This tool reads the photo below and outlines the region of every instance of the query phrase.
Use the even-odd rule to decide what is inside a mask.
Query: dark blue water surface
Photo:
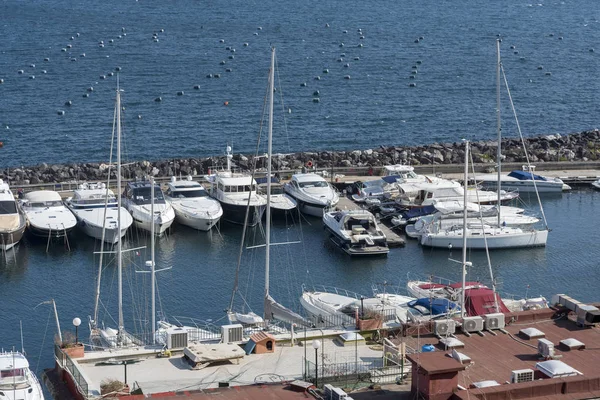
[[[600,10],[595,0],[529,3],[463,1],[383,2],[346,1],[308,2],[175,0],[170,2],[95,0],[83,2],[6,0],[1,2],[0,89],[0,167],[71,162],[106,161],[109,157],[117,66],[123,95],[125,157],[130,160],[221,155],[227,142],[233,144],[234,152],[253,152],[262,114],[271,44],[277,47],[278,92],[286,104],[277,106],[275,151],[339,150],[458,141],[462,138],[491,139],[496,135],[495,39],[500,35],[504,65],[524,135],[574,132],[596,127],[598,119]],[[48,305],[34,306],[54,297],[64,330],[73,330],[71,320],[77,316],[84,320],[79,337],[88,338],[87,316],[92,314],[99,244],[79,234],[72,237],[70,253],[59,243],[46,252],[46,243],[27,239],[0,260],[0,346],[20,346],[19,321],[23,321],[25,348],[35,369],[52,367],[52,343],[55,329]],[[328,284],[370,295],[371,285],[384,282],[402,288],[409,274],[437,274],[458,280],[460,266],[447,259],[460,259],[461,253],[426,249],[409,240],[405,248],[393,249],[387,258],[351,260],[326,242],[320,221],[311,219],[299,228],[278,222],[274,228],[274,239],[301,243],[273,248],[271,288],[276,299],[296,309],[302,284]],[[543,200],[551,231],[547,248],[492,252],[493,269],[505,292],[548,296],[563,291],[582,301],[598,300],[597,209],[600,192],[579,191]],[[220,321],[229,303],[242,229],[223,225],[221,233],[205,234],[176,225],[170,235],[157,241],[157,265],[173,269],[159,273],[159,308],[168,315],[183,315]],[[128,253],[125,265],[125,316],[127,329],[149,328],[148,274],[135,274],[149,257],[148,250]],[[263,251],[244,251],[240,290],[254,310],[261,313],[260,299],[264,289]],[[115,327],[108,314],[116,316],[116,268],[110,263],[103,270],[101,320]],[[468,255],[474,265],[469,277],[488,278],[485,255],[479,252]],[[505,136],[517,136],[508,107],[502,106]],[[146,237],[132,230],[125,244],[130,248],[149,243]],[[318,89],[320,102],[312,102]]]

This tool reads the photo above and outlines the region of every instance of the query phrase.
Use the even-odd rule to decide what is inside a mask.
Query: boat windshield
[[[59,200],[53,200],[53,201],[33,202],[25,204],[31,207],[40,207],[38,208],[45,207],[58,207],[63,205],[63,203]]]
[[[133,202],[138,205],[142,205],[151,204],[152,201],[151,196],[151,187],[147,186],[145,187],[139,187],[133,189],[132,198]],[[164,204],[165,202],[162,192],[157,185],[154,190],[154,204]]]
[[[300,182],[299,184],[300,188],[320,187],[327,187],[328,185],[328,183],[324,181],[314,181],[312,182]]]
[[[0,215],[15,214],[17,213],[17,209],[16,202],[11,200],[8,200],[4,201],[0,201]]]
[[[279,185],[271,185],[271,195],[279,195],[284,194],[283,186]],[[267,188],[266,184],[263,184],[259,185],[259,191],[262,195],[267,193]]]
[[[16,369],[0,370],[0,385],[12,384],[14,382],[21,382],[26,380],[26,372],[24,368],[14,368]]]
[[[208,193],[204,190],[202,189],[198,189],[196,190],[175,191],[171,192],[170,197],[175,198],[193,198],[204,197],[208,197]]]

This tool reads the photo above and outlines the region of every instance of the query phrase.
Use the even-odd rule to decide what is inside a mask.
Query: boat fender
[[[306,164],[307,167],[310,168],[314,165],[313,164],[312,160],[309,160]]]

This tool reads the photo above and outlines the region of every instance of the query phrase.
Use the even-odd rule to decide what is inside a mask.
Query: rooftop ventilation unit
[[[494,313],[492,314],[488,314],[483,316],[485,324],[485,328],[489,330],[496,330],[503,329],[505,326],[505,317],[503,313]]]
[[[577,312],[578,307],[582,304],[582,303],[577,300],[576,300],[571,297],[564,294],[559,294],[552,297],[552,304],[559,304],[565,307],[574,312]]]
[[[585,305],[581,304],[583,305],[579,305],[577,312],[577,324],[583,326],[594,326],[595,324],[600,322],[600,311],[596,306]]]
[[[447,320],[438,320],[434,321],[434,333],[439,336],[445,336],[454,334],[456,330],[456,323],[454,320],[450,319],[445,319]]]
[[[462,329],[463,332],[469,332],[467,333],[475,332],[479,332],[483,330],[484,326],[484,321],[482,317],[480,316],[475,316],[471,317],[465,317],[463,318]]]
[[[234,324],[230,325],[225,325],[221,326],[221,335],[223,343],[231,343],[242,342],[243,338],[243,326],[240,324]]]
[[[166,344],[168,349],[182,349],[188,346],[188,333],[185,329],[179,328],[169,329],[167,332],[167,339]]]
[[[534,380],[534,371],[531,369],[524,369],[520,370],[513,370],[511,374],[511,383],[513,383],[530,382]]]
[[[538,339],[538,352],[542,357],[547,358],[553,358],[555,354],[554,345],[551,341],[541,338],[543,339]]]

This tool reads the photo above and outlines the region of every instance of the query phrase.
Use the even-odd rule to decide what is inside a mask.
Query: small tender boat
[[[50,190],[40,190],[26,193],[20,203],[27,219],[29,233],[44,238],[62,238],[69,234],[73,228],[77,225],[77,220],[71,211],[63,204],[61,196],[57,192]]]
[[[218,201],[210,197],[208,193],[200,183],[193,181],[191,175],[185,180],[177,180],[174,176],[167,185],[167,189],[164,196],[174,209],[177,221],[182,224],[198,230],[207,231],[211,229],[219,220],[223,214],[222,207]]]
[[[171,204],[167,203],[159,186],[155,184],[154,189],[154,204],[153,209],[154,215],[151,214],[152,202],[152,187],[149,181],[136,181],[127,183],[124,194],[125,206],[130,213],[137,227],[151,232],[151,224],[155,225],[154,233],[158,236],[162,235],[172,224],[175,218],[175,212]]]
[[[348,254],[352,256],[359,255],[384,255],[388,254],[389,250],[386,236],[380,229],[373,214],[365,210],[344,210],[340,211],[326,212],[323,216],[323,221],[325,229],[329,232],[331,241]]]
[[[28,361],[22,353],[17,351],[0,352],[0,399],[5,400],[44,400],[42,389],[40,383],[34,373],[30,370]]]
[[[72,211],[76,218],[81,229],[89,236],[110,243],[116,243],[120,237],[124,236],[127,230],[134,221],[128,211],[122,207],[118,207],[117,199],[111,189],[107,189],[105,183],[83,183],[74,192],[73,197],[65,200],[66,206]],[[120,212],[120,233],[118,222]]]
[[[21,208],[16,201],[14,196],[7,183],[0,179],[0,250],[8,250],[15,246],[22,238],[26,225],[26,218]]]
[[[322,217],[326,211],[325,210],[336,206],[339,201],[339,197],[336,191],[322,176],[312,173],[306,173],[304,174],[294,174],[290,182],[284,185],[284,191],[296,200],[301,211],[306,214],[318,217]]]
[[[522,170],[512,170],[508,175],[501,174],[500,178],[501,190],[517,191],[520,193],[535,193],[536,191],[540,193],[559,193],[571,190],[570,186],[566,184],[558,177],[548,177],[534,174],[535,166],[522,165]],[[489,174],[485,175],[479,175],[474,178],[483,187],[490,190],[496,190],[498,185],[498,176],[495,174]]]

